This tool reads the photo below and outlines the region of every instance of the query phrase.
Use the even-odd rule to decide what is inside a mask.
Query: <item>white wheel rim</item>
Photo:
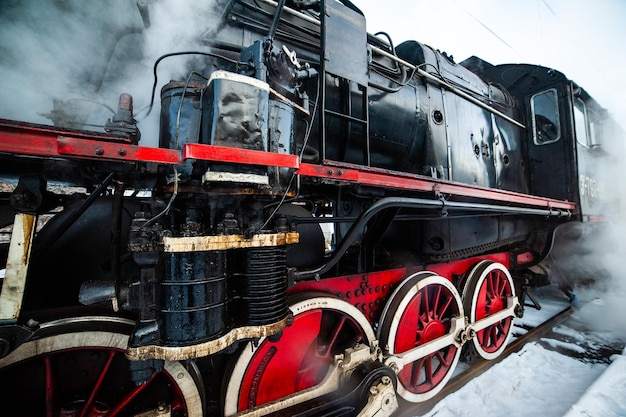
[[[129,336],[121,333],[102,331],[75,331],[45,337],[27,342],[21,345],[7,356],[0,360],[0,368],[6,367],[39,355],[47,354],[67,349],[78,348],[108,348],[126,350]],[[201,396],[191,375],[181,363],[165,361],[164,370],[170,374],[171,378],[180,390],[186,405],[189,417],[202,417],[203,413]],[[71,320],[66,320],[63,324],[69,324]]]
[[[464,288],[463,295],[465,313],[469,320],[469,324],[474,324],[477,320],[476,314],[480,290],[485,280],[490,273],[497,270],[503,273],[510,287],[512,296],[516,296],[513,280],[507,268],[501,263],[485,260],[478,263],[469,273],[467,283]],[[475,349],[479,356],[487,360],[492,360],[500,356],[505,349],[512,334],[513,326],[511,321],[505,340],[499,348],[493,352],[486,352],[477,337],[473,337],[471,340],[472,345]],[[471,305],[467,303],[471,290]],[[514,320],[511,316],[510,321]]]
[[[381,327],[377,333],[382,337],[381,342],[387,354],[392,355],[396,354],[396,346],[395,342],[397,337],[401,319],[408,305],[420,291],[430,285],[441,285],[447,290],[454,300],[458,314],[462,314],[463,309],[461,299],[454,285],[448,280],[431,272],[423,271],[412,275],[405,279],[394,292],[386,305],[381,318]],[[423,393],[416,393],[406,388],[400,379],[398,381],[397,391],[400,396],[406,400],[414,403],[425,401],[431,398],[441,391],[451,377],[460,357],[461,352],[461,348],[456,348],[454,356],[444,376],[441,380],[435,387],[428,391]],[[385,336],[385,329],[381,328],[389,322],[388,336]],[[397,299],[400,295],[402,298],[395,308],[392,304],[397,304]],[[406,289],[409,284],[412,287],[407,291]]]

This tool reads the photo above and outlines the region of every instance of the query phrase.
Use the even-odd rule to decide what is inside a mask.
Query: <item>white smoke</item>
[[[91,98],[106,73],[107,57],[115,50],[117,34],[125,30],[141,30],[141,19],[133,20],[127,4],[121,1],[92,3],[86,8],[84,2],[75,1],[42,2],[29,0],[4,2],[0,13],[0,39],[2,51],[0,58],[0,84],[3,92],[0,111],[1,117],[44,123],[47,119],[41,115],[52,110],[52,98]],[[118,18],[111,21],[105,17],[114,15]]]
[[[579,300],[580,307],[573,316],[596,333],[603,335],[608,340],[623,345],[626,341],[626,279],[624,275],[624,267],[626,260],[626,185],[623,180],[626,176],[626,168],[623,163],[623,158],[626,153],[626,136],[620,128],[616,130],[605,134],[601,148],[597,150],[605,156],[605,162],[595,168],[598,174],[600,192],[604,204],[602,209],[607,221],[600,233],[582,242],[585,249],[584,255],[577,254],[569,261],[574,265],[587,271],[593,271],[594,275],[589,277],[591,281],[581,281],[576,283],[573,290]]]
[[[159,67],[158,74],[160,83],[156,90],[155,105],[149,118],[142,120],[141,115],[149,104],[153,81],[153,63],[163,54],[185,50],[206,51],[206,46],[201,45],[199,37],[217,23],[215,1],[197,2],[189,0],[112,0],[95,2],[79,0],[4,0],[0,12],[0,118],[52,125],[50,118],[54,99],[61,100],[73,106],[72,111],[85,114],[88,129],[97,130],[113,115],[107,107],[115,109],[120,92],[133,94],[135,108],[142,132],[142,146],[156,146],[158,133],[159,95],[161,86],[172,79],[182,80],[187,77],[189,56],[166,59]],[[149,13],[149,26],[142,18],[137,3],[143,4]]]

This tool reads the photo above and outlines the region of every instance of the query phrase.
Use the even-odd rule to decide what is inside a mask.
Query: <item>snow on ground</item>
[[[476,416],[505,417],[626,417],[626,334],[622,328],[620,320],[614,320],[606,292],[602,298],[583,297],[581,304],[566,321],[554,325],[551,334],[526,344],[520,351],[512,354],[435,405],[424,417],[472,417]],[[539,310],[527,306],[524,317],[515,321],[513,338],[523,335],[531,327],[540,323],[569,306],[569,300],[555,287],[538,288],[534,295],[541,306]]]
[[[621,417],[626,416],[626,349],[619,355],[615,355],[611,364],[608,368],[592,385],[579,400],[576,404],[573,405],[565,417]]]
[[[565,295],[556,285],[551,285],[538,288],[529,294],[538,302],[540,309],[533,308],[530,300],[527,300],[523,318],[519,318],[514,321],[514,335],[525,334],[525,328],[530,328],[535,327],[565,309],[570,307],[569,299]]]
[[[589,385],[606,369],[607,365],[585,363],[544,348],[535,342],[525,345],[519,352],[508,357],[501,362],[467,384],[462,389],[448,396],[424,416],[450,417],[501,416],[513,417],[563,416],[576,401],[582,396]]]

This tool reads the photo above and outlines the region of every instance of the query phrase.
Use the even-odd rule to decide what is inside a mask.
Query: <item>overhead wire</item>
[[[516,53],[518,52],[493,30],[479,19],[471,13],[466,9],[464,9],[465,13],[467,14],[472,18],[480,25],[495,37],[502,43],[514,52]]]

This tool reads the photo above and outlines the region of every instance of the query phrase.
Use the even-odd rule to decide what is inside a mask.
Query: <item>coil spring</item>
[[[257,248],[234,251],[229,262],[232,272],[232,288],[236,294],[235,298],[239,300],[239,304],[233,309],[245,325],[264,325],[277,322],[287,317],[288,311],[286,298],[287,292],[286,247]]]

